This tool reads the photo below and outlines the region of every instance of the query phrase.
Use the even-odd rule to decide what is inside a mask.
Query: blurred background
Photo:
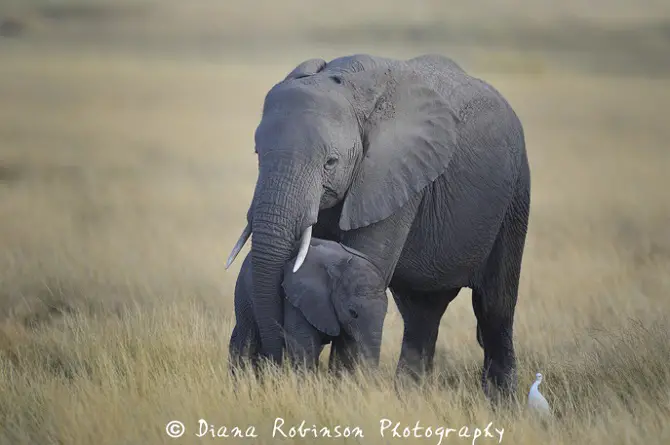
[[[353,1],[324,2],[297,0],[244,2],[147,0],[1,0],[0,5],[0,253],[0,313],[39,317],[57,307],[116,305],[129,299],[145,302],[194,299],[229,316],[233,286],[241,259],[227,272],[223,264],[242,227],[256,176],[253,137],[266,91],[304,59],[366,52],[391,57],[410,57],[434,51],[451,57],[474,75],[488,80],[508,98],[524,123],[533,179],[533,206],[520,298],[520,325],[565,326],[564,313],[572,325],[585,328],[604,321],[601,315],[626,305],[626,315],[654,312],[654,300],[667,301],[667,277],[656,272],[670,263],[670,203],[667,199],[670,130],[665,112],[670,99],[670,2],[658,0],[531,1],[512,3],[495,0],[453,2],[421,0],[413,2]],[[444,320],[454,334],[471,340],[475,322],[467,299],[461,298]],[[391,314],[389,335],[399,337],[397,313]],[[523,314],[553,314],[545,319]]]
[[[501,71],[539,71],[561,67],[611,74],[663,76],[670,67],[666,51],[670,34],[667,2],[660,0],[627,1],[623,0],[560,1],[556,0],[523,1],[511,3],[500,0],[481,0],[470,2],[426,0],[395,2],[342,0],[337,2],[290,0],[279,2],[260,0],[253,2],[202,0],[183,2],[166,0],[3,0],[1,4],[3,18],[2,35],[21,39],[43,47],[49,43],[75,50],[152,53],[159,57],[189,57],[221,63],[230,63],[232,58],[272,60],[285,60],[288,52],[300,55],[330,51],[335,54],[354,52],[446,52],[473,69],[493,69]]]
[[[267,413],[264,406],[207,390],[230,387],[223,372],[232,322],[232,296],[237,273],[248,245],[228,272],[224,262],[243,228],[257,173],[252,141],[266,92],[303,60],[359,53],[405,58],[433,52],[449,56],[473,75],[488,81],[508,99],[524,126],[532,177],[532,205],[515,325],[523,388],[540,368],[546,371],[547,389],[562,383],[566,395],[570,376],[583,377],[579,394],[565,399],[563,409],[575,419],[553,443],[615,443],[640,429],[639,443],[662,443],[657,394],[667,394],[667,316],[670,311],[670,200],[668,194],[670,163],[670,3],[666,0],[481,0],[477,1],[285,0],[228,1],[200,0],[0,0],[0,366],[13,372],[0,373],[0,414],[14,418],[5,443],[48,443],[118,443],[119,425],[136,425],[125,431],[126,443],[154,443],[165,438],[161,423],[177,408],[199,417],[204,407],[223,410],[240,421]],[[437,367],[466,377],[470,389],[436,393],[434,404],[402,405],[388,399],[390,391],[342,392],[362,408],[346,412],[352,422],[394,412],[400,417],[449,415],[470,416],[464,405],[442,405],[466,394],[479,395],[477,375],[483,355],[475,339],[475,322],[468,291],[464,289],[443,318],[437,349]],[[382,366],[386,377],[392,376],[401,344],[402,321],[392,302],[385,324]],[[75,310],[105,318],[129,307],[142,309],[132,320],[61,326],[52,322]],[[79,380],[79,399],[57,370],[83,361],[110,389],[98,398],[96,380]],[[329,417],[325,410],[314,413],[299,400],[279,394],[275,399],[255,398],[295,414]],[[624,332],[632,323],[642,327],[637,340],[604,348],[599,332]],[[183,308],[154,319],[143,311],[145,307],[171,308]],[[635,394],[618,402],[617,415],[607,414],[624,387]],[[531,444],[543,440],[516,424],[516,431]],[[328,391],[316,390],[315,400],[328,407]],[[592,375],[609,376],[600,387]],[[490,416],[480,403],[479,420]],[[77,417],[83,406],[93,416]],[[126,374],[113,370],[126,362]]]
[[[1,0],[0,5],[0,259],[0,314],[21,313],[32,319],[53,307],[116,305],[131,299],[146,302],[192,298],[229,316],[233,286],[241,259],[227,272],[223,264],[242,227],[256,177],[253,137],[266,91],[304,59],[366,52],[402,59],[433,51],[451,57],[474,75],[489,81],[507,97],[524,123],[533,179],[533,206],[521,292],[520,323],[564,324],[555,311],[569,303],[583,308],[575,313],[587,326],[602,321],[597,313],[626,303],[628,315],[651,310],[650,302],[667,292],[665,275],[655,273],[670,262],[669,204],[666,193],[670,132],[665,113],[670,96],[670,4],[665,1],[532,1],[512,3],[495,0],[471,2],[418,1],[410,2],[353,1],[323,2],[298,0],[245,2],[146,0]],[[468,299],[461,298],[453,310],[454,334],[470,339],[474,323]],[[525,312],[555,314],[547,319],[524,318]],[[391,313],[390,326],[399,321]]]

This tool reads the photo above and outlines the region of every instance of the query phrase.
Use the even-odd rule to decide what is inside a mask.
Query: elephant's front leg
[[[461,288],[457,288],[446,292],[426,294],[408,293],[397,289],[392,289],[393,296],[404,323],[404,331],[401,352],[396,372],[397,378],[410,377],[414,382],[418,382],[424,374],[432,371],[434,363],[434,357],[440,322],[448,305],[457,295]]]

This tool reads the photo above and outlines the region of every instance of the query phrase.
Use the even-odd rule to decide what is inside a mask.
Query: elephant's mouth
[[[320,208],[324,209],[325,208],[329,208],[335,205],[340,199],[340,198],[335,190],[325,185],[324,185],[321,199]]]

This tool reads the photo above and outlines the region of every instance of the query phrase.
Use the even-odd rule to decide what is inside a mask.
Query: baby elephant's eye
[[[357,311],[352,308],[350,308],[349,311],[350,316],[355,319],[358,318],[358,314]]]
[[[339,160],[335,157],[330,157],[332,158],[328,158],[325,164],[325,168],[327,169],[331,169],[333,168],[337,165],[338,161]]]

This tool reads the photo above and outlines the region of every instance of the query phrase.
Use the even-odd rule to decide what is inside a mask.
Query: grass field
[[[0,38],[0,444],[65,445],[239,443],[385,443],[630,444],[670,444],[670,222],[669,177],[670,34],[668,2],[586,2],[528,2],[526,23],[497,1],[456,9],[430,0],[411,6],[381,6],[381,2],[340,1],[323,10],[302,0],[248,7],[210,2],[86,2],[0,2],[0,21],[20,23],[18,34]],[[256,177],[253,137],[266,91],[303,59],[366,51],[388,56],[409,57],[434,50],[453,56],[476,75],[489,81],[509,99],[524,123],[533,179],[532,210],[515,326],[522,401],[538,370],[546,376],[541,388],[556,412],[555,420],[543,425],[523,411],[492,413],[478,386],[482,352],[477,344],[469,291],[463,291],[444,316],[438,342],[437,373],[424,387],[396,395],[391,384],[402,336],[402,321],[392,303],[385,327],[380,373],[336,382],[323,375],[304,379],[278,371],[262,385],[250,377],[234,383],[227,373],[227,344],[232,327],[232,293],[241,259],[225,272],[223,263],[241,231]],[[285,438],[272,432],[278,416],[290,425],[360,426],[365,438]],[[381,418],[410,426],[455,428],[447,437],[391,438],[380,434]],[[200,418],[216,426],[255,426],[256,438],[197,437]],[[182,420],[188,431],[180,439],[169,439],[164,428],[170,420]],[[383,41],[370,30],[369,23],[388,23]],[[452,37],[408,32],[423,29],[453,30]],[[493,437],[472,436],[489,425]],[[488,26],[496,31],[479,39],[477,33]],[[597,30],[577,36],[588,22]],[[457,437],[461,426],[469,426],[468,437]],[[577,17],[578,27],[560,27]],[[569,45],[583,38],[584,50]],[[602,36],[620,36],[613,44]]]

